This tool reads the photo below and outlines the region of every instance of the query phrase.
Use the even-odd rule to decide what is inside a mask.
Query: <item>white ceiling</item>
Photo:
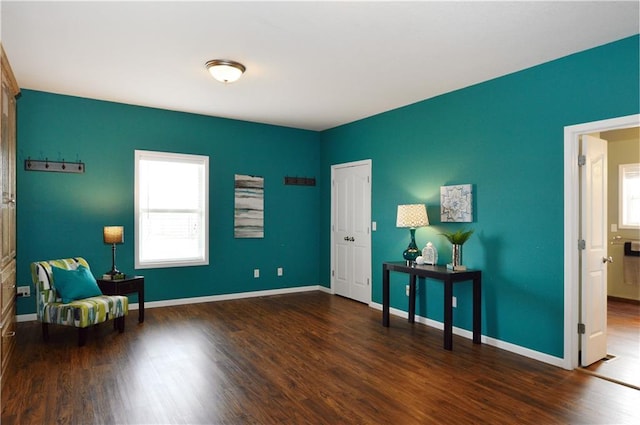
[[[17,79],[22,88],[313,130],[327,129],[468,86],[639,33],[639,2],[577,1],[454,2],[450,1],[376,2],[312,2],[308,1],[286,2],[184,2],[172,1],[110,2],[6,1],[1,1],[1,39]],[[212,79],[203,65],[208,59],[232,59],[243,63],[248,70],[238,82],[226,86]]]

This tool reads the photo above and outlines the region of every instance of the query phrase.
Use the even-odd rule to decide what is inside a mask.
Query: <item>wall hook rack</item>
[[[316,184],[316,180],[315,177],[297,177],[285,176],[284,179],[284,184],[287,185],[313,186],[317,185]]]
[[[24,161],[24,169],[27,171],[41,171],[52,172],[75,173],[85,173],[85,165],[82,161],[72,162],[67,162],[63,159],[62,161],[49,161],[47,157],[43,160],[33,160],[30,157]]]

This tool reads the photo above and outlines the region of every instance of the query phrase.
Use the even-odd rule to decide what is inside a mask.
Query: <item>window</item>
[[[628,229],[636,229],[640,228],[640,163],[624,164],[619,165],[619,228]]]
[[[208,264],[208,192],[209,158],[204,156],[135,150],[135,268],[144,268],[191,266]]]

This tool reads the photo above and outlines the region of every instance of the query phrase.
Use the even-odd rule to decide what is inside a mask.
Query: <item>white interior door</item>
[[[332,251],[331,255],[332,279],[332,286],[334,293],[368,304],[371,299],[371,161],[366,161],[332,166]]]
[[[581,366],[587,366],[605,357],[607,353],[607,267],[609,260],[607,254],[607,141],[590,136],[583,135],[581,141],[581,154],[585,160],[581,170],[581,238],[584,242],[584,248],[581,252],[581,322],[584,326],[584,332],[581,336]]]

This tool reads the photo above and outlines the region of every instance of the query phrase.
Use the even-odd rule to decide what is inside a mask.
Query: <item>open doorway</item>
[[[573,369],[579,366],[579,358],[581,347],[581,337],[578,333],[580,313],[580,298],[581,288],[579,240],[580,236],[580,196],[578,156],[580,152],[580,137],[586,135],[598,135],[603,139],[612,139],[608,144],[615,158],[618,147],[615,143],[628,136],[629,129],[638,127],[640,123],[640,114],[578,125],[565,128],[565,335],[564,368]],[[637,288],[621,287],[608,283],[607,288],[612,289],[614,316],[609,321],[613,327],[622,323],[622,327],[611,332],[613,348],[622,355],[613,357],[593,367],[599,373],[605,373],[616,368],[622,371],[609,378],[623,382],[625,374],[629,376],[640,376],[637,370],[625,370],[627,363],[632,368],[637,366],[639,362],[628,358],[633,351],[637,352],[639,329],[629,330],[629,324],[638,323],[636,311],[640,308],[629,295],[637,292]],[[614,258],[614,264],[619,267],[622,262],[622,257],[617,251],[617,244],[623,240],[632,239],[637,232],[629,234],[617,230],[617,209],[610,205],[608,209],[610,218],[604,225],[609,230],[606,234],[609,255]],[[628,344],[634,344],[634,337],[636,346],[634,350],[620,348],[619,344],[627,340]],[[621,279],[619,269],[612,267],[611,280]],[[623,305],[621,311],[618,298],[626,298],[633,300],[627,306]],[[608,180],[618,173],[617,166],[611,167]],[[610,193],[606,202],[610,204],[619,198]],[[639,160],[627,155],[626,162],[638,162]],[[602,304],[605,310],[601,314],[607,315],[606,301]],[[616,181],[610,182],[609,189],[617,184],[617,176]],[[625,333],[618,331],[626,327]],[[617,340],[621,335],[623,339]]]
[[[627,250],[631,251],[631,243],[640,241],[640,228],[631,228],[620,220],[620,170],[625,168],[629,164],[638,164],[640,160],[640,126],[595,133],[591,135],[606,141],[608,146],[607,201],[607,218],[606,233],[607,257],[613,261],[607,264],[607,311],[606,355],[588,364],[583,363],[584,370],[604,378],[640,389],[640,274],[631,271],[640,260],[632,257],[631,252],[625,255],[625,244],[628,244]]]

